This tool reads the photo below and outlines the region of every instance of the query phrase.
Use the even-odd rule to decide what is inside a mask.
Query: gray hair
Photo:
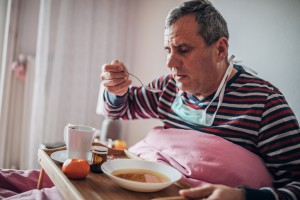
[[[180,18],[184,16],[192,14],[195,15],[195,19],[199,26],[199,32],[198,30],[199,35],[203,37],[207,45],[209,46],[215,42],[222,37],[229,39],[229,35],[226,21],[215,7],[207,0],[192,0],[183,3],[177,7],[176,7],[170,11],[166,19],[166,24],[165,28],[168,28]]]

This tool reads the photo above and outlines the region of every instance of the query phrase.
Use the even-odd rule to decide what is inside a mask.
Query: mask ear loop
[[[220,102],[224,101],[223,100],[224,93],[226,84],[231,73],[233,69],[233,60],[235,57],[236,56],[232,55],[229,60],[229,64],[230,62],[228,69],[227,69],[223,78],[212,100],[205,109],[206,112],[207,110],[215,99],[216,99],[217,95],[218,97],[220,93],[221,94],[219,99],[217,108],[213,115],[214,118],[221,104]]]

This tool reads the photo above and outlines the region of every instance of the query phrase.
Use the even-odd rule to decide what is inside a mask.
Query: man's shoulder
[[[239,76],[236,80],[233,85],[236,85],[240,87],[238,88],[242,88],[253,91],[262,92],[266,93],[271,94],[275,93],[282,94],[279,90],[278,88],[268,81],[258,76],[245,71],[241,71]]]

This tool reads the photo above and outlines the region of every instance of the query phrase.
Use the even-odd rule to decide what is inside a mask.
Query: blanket
[[[4,169],[0,169],[0,199],[10,199],[8,200],[17,199],[36,199],[45,200],[49,199],[62,200],[62,197],[46,174],[45,175],[43,183],[43,189],[37,190],[37,186],[39,174],[40,171],[36,170],[22,170]]]
[[[130,152],[144,159],[164,163],[172,166],[183,174],[183,176],[180,182],[191,187],[202,185],[206,183],[222,184],[234,187],[239,186],[245,186],[257,189],[263,187],[272,186],[272,177],[261,158],[255,154],[227,140],[217,136],[192,130],[172,129],[165,129],[157,127],[150,131],[146,138],[128,149]]]

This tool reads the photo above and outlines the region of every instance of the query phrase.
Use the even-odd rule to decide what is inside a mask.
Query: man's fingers
[[[125,69],[126,67],[122,65],[118,64],[106,64],[102,65],[102,71],[113,72],[120,72],[125,71]]]
[[[118,60],[114,60],[109,64],[104,64],[102,67],[102,72],[100,76],[103,85],[108,91],[108,92],[112,93],[116,95],[124,95],[128,90],[128,88],[132,82],[131,80],[128,80],[129,74],[128,76],[127,69],[123,63]]]
[[[131,85],[132,81],[130,80],[126,80],[128,81],[122,82],[119,84],[111,86],[109,86],[109,83],[105,82],[103,84],[106,88],[108,91],[108,92],[118,95],[120,95],[120,93],[126,93],[128,89],[128,87]],[[104,85],[105,84],[107,85]]]
[[[111,63],[111,65],[123,65],[123,63],[121,61],[117,60],[113,60]]]
[[[191,198],[205,198],[209,196],[209,194],[210,196],[213,190],[213,186],[209,184],[199,187],[196,187],[188,189],[183,189],[179,191],[179,194],[186,197]]]
[[[111,72],[103,71],[100,77],[102,81],[107,80],[122,79],[123,79],[123,81],[128,79],[128,74],[123,72]]]
[[[118,60],[113,60],[110,64],[106,64],[102,66],[102,70],[111,71],[127,71],[125,65],[121,62]]]
[[[125,86],[126,84],[126,86],[131,84],[131,80],[127,80],[126,78],[126,80],[122,78],[118,79],[112,79],[114,80],[110,79],[107,79],[102,81],[103,86],[106,87],[112,87],[116,86],[121,85],[124,83]],[[129,84],[125,82],[130,82],[130,84]]]
[[[125,65],[123,64],[125,63],[123,63],[118,60],[115,60],[111,62],[111,65],[117,65],[121,67],[122,69],[122,71],[128,72],[128,71]]]

